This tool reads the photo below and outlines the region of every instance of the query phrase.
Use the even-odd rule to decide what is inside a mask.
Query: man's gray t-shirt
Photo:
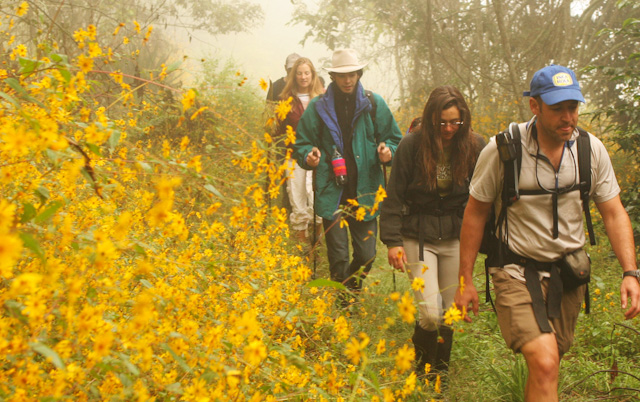
[[[553,239],[553,217],[552,194],[522,196],[507,209],[508,223],[508,247],[516,254],[542,262],[555,261],[568,253],[583,247],[586,238],[583,223],[582,204],[580,198],[580,191],[575,190],[558,196],[558,220],[559,238]],[[535,117],[530,121],[519,125],[523,147],[519,189],[537,190],[541,187],[551,190],[568,187],[579,182],[577,140],[579,133],[575,130],[571,141],[566,143],[557,177],[554,167],[544,159],[536,158],[538,151],[537,141],[530,134],[535,121]],[[470,187],[470,195],[479,201],[495,203],[495,210],[499,212],[501,205],[501,193],[504,174],[494,137],[479,155]],[[598,204],[607,201],[618,195],[620,191],[609,156],[602,142],[589,133],[591,148],[591,181],[590,198]]]

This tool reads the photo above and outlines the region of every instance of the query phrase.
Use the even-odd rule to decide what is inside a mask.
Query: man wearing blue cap
[[[640,272],[636,268],[634,242],[629,218],[619,199],[620,190],[607,152],[600,139],[577,128],[579,102],[585,102],[574,72],[565,67],[550,64],[535,73],[528,92],[530,108],[534,116],[529,122],[516,125],[520,133],[520,142],[514,142],[521,150],[519,181],[515,181],[520,198],[503,198],[508,208],[502,209],[505,173],[503,146],[514,138],[515,126],[500,141],[493,138],[480,154],[470,186],[470,195],[463,219],[461,234],[459,275],[463,284],[456,293],[456,303],[460,309],[471,304],[474,314],[478,313],[478,296],[472,281],[473,266],[482,240],[483,229],[493,205],[498,225],[497,236],[503,245],[497,261],[489,258],[489,267],[496,296],[496,311],[503,338],[511,349],[524,355],[529,371],[525,392],[525,401],[556,401],[560,360],[572,344],[577,319],[585,294],[586,285],[573,285],[564,275],[572,266],[581,272],[589,268],[588,255],[582,249],[586,240],[583,226],[581,190],[586,185],[579,172],[584,161],[579,162],[578,142],[589,144],[583,150],[590,158],[591,183],[587,193],[601,213],[610,242],[624,272],[621,287],[621,304],[628,320],[640,314]]]

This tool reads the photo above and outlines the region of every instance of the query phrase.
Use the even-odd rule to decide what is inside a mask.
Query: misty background
[[[285,75],[284,65],[286,57],[294,52],[310,59],[328,86],[330,81],[329,74],[321,68],[330,66],[333,50],[309,38],[303,46],[301,42],[309,28],[301,24],[292,23],[295,7],[291,0],[254,0],[253,3],[261,6],[265,18],[252,26],[247,26],[245,32],[216,35],[211,35],[204,31],[188,32],[181,28],[174,28],[171,35],[186,55],[195,60],[211,57],[232,61],[248,79],[247,85],[258,87],[259,78],[274,81]],[[388,60],[367,57],[357,46],[353,46],[360,54],[361,59],[371,63],[366,67],[362,82],[365,87],[380,94],[390,103],[396,92],[397,82],[394,75],[385,77],[381,72],[381,67],[386,68],[391,67]],[[304,4],[314,11],[318,6],[314,0],[296,1],[298,5]],[[190,63],[194,70],[198,72],[198,63]]]

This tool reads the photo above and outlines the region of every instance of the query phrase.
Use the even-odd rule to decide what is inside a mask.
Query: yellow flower
[[[284,121],[289,112],[291,111],[292,107],[292,101],[293,99],[294,98],[290,97],[286,100],[279,101],[277,106],[276,107],[275,112],[277,117],[280,121]]]
[[[31,294],[37,291],[43,279],[42,275],[35,273],[23,273],[14,279],[11,285],[11,293],[15,295]]]
[[[97,357],[104,357],[108,355],[110,351],[114,338],[113,332],[109,329],[100,332],[96,337],[94,344],[93,350]]]
[[[383,354],[386,350],[386,341],[385,339],[381,339],[376,346],[376,354],[379,355]]]
[[[273,140],[270,134],[265,132],[264,134],[265,142],[269,144],[270,144],[274,141]]]
[[[87,35],[90,39],[95,40],[97,32],[97,28],[95,25],[91,24],[87,27],[87,32],[86,30]]]
[[[424,282],[423,278],[419,277],[415,277],[413,281],[412,280],[411,288],[415,291],[421,291],[423,290],[425,285]]]
[[[352,338],[350,342],[346,346],[345,350],[345,354],[351,361],[354,365],[358,365],[360,361],[363,356],[362,351],[360,347],[360,344],[356,338]]]
[[[363,221],[366,214],[366,210],[362,207],[360,207],[356,212],[356,214],[355,219],[358,221]]]
[[[409,348],[406,344],[397,352],[395,359],[395,364],[397,369],[402,373],[410,369],[415,358],[415,353],[413,348]]]
[[[29,4],[25,1],[21,3],[16,12],[17,16],[21,16],[25,15],[28,10],[29,6]]]
[[[296,134],[292,127],[289,125],[287,125],[286,131],[285,146],[287,146],[291,144],[295,144],[296,138]]]
[[[196,155],[198,156],[195,156],[188,162],[187,167],[192,168],[197,172],[199,173],[202,171],[202,167],[201,160],[202,156],[200,155]]]
[[[356,338],[352,338],[345,348],[345,355],[351,360],[354,365],[358,365],[361,359],[366,359],[366,355],[364,352],[370,341],[370,338],[365,333],[361,332],[359,336],[361,340],[359,342]]]
[[[342,316],[339,316],[336,320],[334,324],[334,329],[340,340],[347,340],[350,335],[351,332],[348,321]]]
[[[194,105],[195,101],[196,92],[192,89],[189,89],[184,95],[182,101],[181,100],[183,107],[183,111],[185,111],[192,107]]]
[[[81,54],[78,58],[78,66],[81,70],[85,74],[89,72],[93,69],[93,60]]]
[[[402,394],[403,396],[407,396],[411,395],[414,391],[416,386],[417,378],[415,372],[412,372],[407,378],[404,385],[402,390]]]
[[[0,233],[8,233],[10,229],[14,223],[14,217],[16,206],[13,204],[3,199],[4,200],[0,200]]]
[[[190,119],[193,120],[197,118],[202,112],[210,108],[206,106],[200,108],[192,115]]]
[[[244,358],[249,364],[253,366],[257,366],[263,360],[267,357],[267,348],[261,340],[254,340],[249,343],[244,349]]]
[[[411,297],[408,292],[405,292],[398,304],[399,311],[402,319],[405,322],[410,323],[414,322],[416,309],[414,305]]]
[[[13,266],[20,256],[24,245],[19,237],[9,234],[0,234],[0,277],[4,277],[6,279],[13,277]]]
[[[380,185],[376,193],[374,201],[374,205],[373,205],[370,213],[372,216],[377,212],[379,205],[387,196],[385,189]]]
[[[463,317],[463,316],[462,312],[458,309],[454,302],[452,305],[447,311],[444,315],[444,320],[445,324],[450,325],[454,322],[460,321]]]
[[[461,276],[459,281],[460,293],[461,294],[463,293],[465,288],[464,277]]]
[[[125,26],[125,24],[124,23],[120,23],[115,29],[112,35],[115,36],[116,36],[121,28]]]
[[[261,87],[263,91],[266,91],[268,89],[268,85],[266,81],[262,78],[260,78],[259,82],[259,86]]]
[[[98,44],[94,42],[93,42],[89,44],[89,57],[94,58],[101,56],[103,54],[102,50]]]

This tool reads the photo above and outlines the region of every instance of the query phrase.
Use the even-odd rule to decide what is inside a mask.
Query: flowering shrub
[[[349,398],[401,400],[414,392],[419,383],[410,371],[414,355],[409,345],[388,349],[384,339],[371,339],[334,308],[334,287],[307,286],[312,272],[288,244],[289,231],[284,210],[268,205],[287,174],[286,162],[276,166],[270,159],[262,133],[247,134],[252,146],[225,160],[207,137],[175,136],[184,126],[200,120],[204,126],[225,121],[235,128],[233,135],[217,132],[216,142],[243,145],[236,135],[243,127],[216,111],[215,100],[198,102],[198,89],[188,89],[169,100],[149,91],[139,100],[121,72],[94,70],[114,56],[101,46],[93,25],[74,33],[81,54],[72,61],[53,47],[32,57],[24,44],[4,43],[11,49],[0,72],[0,322],[0,398],[9,401],[46,400],[105,400],[266,401],[278,399],[329,400]],[[97,77],[111,80],[122,88],[116,101],[104,105]],[[176,116],[171,135],[161,134],[151,123],[164,114]],[[160,83],[170,72],[165,65],[143,82],[177,93]],[[415,309],[406,293],[398,305],[404,320],[413,322]],[[153,29],[134,28],[145,43]],[[370,369],[372,362],[386,367],[378,374]],[[28,11],[27,2],[16,10],[18,17]],[[0,26],[10,31],[12,22]]]

